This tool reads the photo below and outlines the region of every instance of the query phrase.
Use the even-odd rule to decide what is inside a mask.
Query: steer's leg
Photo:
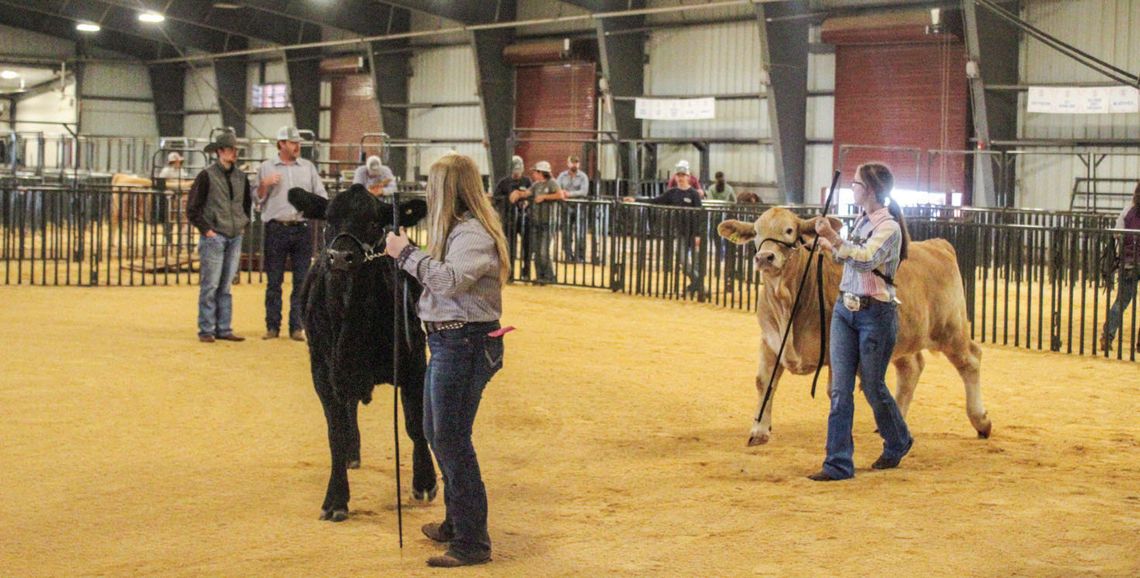
[[[980,388],[980,365],[981,349],[977,344],[967,338],[963,338],[961,346],[944,349],[943,352],[958,371],[963,380],[966,394],[966,408],[969,419],[978,433],[978,438],[988,438],[991,432],[992,426],[983,404]]]
[[[760,360],[755,383],[759,398],[756,412],[748,441],[748,446],[753,446],[765,444],[770,440],[772,407],[776,388],[784,369],[781,365],[776,371],[773,380],[773,369],[776,359],[775,352],[771,351],[763,342],[760,348]],[[764,402],[765,395],[769,396],[768,402],[763,411],[763,415],[756,419]],[[768,394],[769,379],[772,379],[771,386],[772,392]]]
[[[924,357],[921,351],[909,355],[897,357],[892,361],[895,367],[897,380],[895,398],[901,415],[905,418],[917,384],[925,365]]]
[[[360,433],[358,423],[358,416],[359,402],[351,402],[347,408],[348,414],[347,445],[346,449],[347,453],[347,459],[346,464],[348,469],[356,469],[360,468],[361,462],[361,448]]]
[[[346,404],[337,400],[332,388],[328,366],[322,356],[317,352],[311,352],[311,367],[315,388],[322,405],[326,419],[331,459],[329,480],[321,512],[321,520],[342,521],[348,517],[349,488],[347,474],[349,410]]]

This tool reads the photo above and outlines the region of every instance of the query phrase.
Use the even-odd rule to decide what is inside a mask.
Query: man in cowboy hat
[[[533,184],[529,191],[517,195],[517,199],[526,199],[528,203],[533,203],[528,212],[529,246],[536,271],[536,284],[542,285],[556,282],[555,271],[551,261],[550,246],[553,231],[555,203],[564,200],[565,196],[552,176],[550,163],[546,161],[539,161],[531,168],[531,177]]]
[[[216,161],[201,171],[194,180],[188,196],[187,218],[201,233],[198,246],[200,258],[200,290],[198,306],[198,334],[200,342],[212,344],[215,340],[244,341],[244,337],[236,335],[231,327],[232,315],[231,283],[239,265],[244,228],[250,221],[252,197],[250,184],[245,174],[234,166],[237,159],[237,142],[234,133],[224,132],[203,149],[207,154],[216,153]]]
[[[303,342],[301,289],[312,259],[312,232],[308,222],[288,200],[288,191],[296,187],[328,199],[328,194],[313,163],[300,157],[301,136],[294,126],[283,126],[277,133],[278,156],[264,161],[258,169],[258,181],[257,200],[265,227],[265,268],[268,280],[265,300],[267,332],[262,339],[276,339],[279,335],[282,319],[282,288],[287,257],[292,261],[292,285],[288,323],[290,339]]]

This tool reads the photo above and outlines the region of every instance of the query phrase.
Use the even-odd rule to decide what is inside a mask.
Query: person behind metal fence
[[[672,215],[672,222],[677,225],[677,255],[683,259],[682,269],[690,281],[685,291],[690,294],[697,294],[700,298],[704,299],[703,282],[703,269],[700,264],[699,254],[702,242],[701,238],[703,217],[699,212],[689,212],[685,211]],[[675,185],[659,196],[647,199],[640,199],[641,202],[657,205],[677,207],[698,208],[702,206],[701,195],[692,183],[688,165],[679,163],[674,170]],[[635,202],[633,197],[624,197],[624,202]]]
[[[826,219],[819,219],[816,226],[821,246],[844,265],[839,298],[833,309],[830,330],[830,356],[831,378],[829,393],[831,401],[826,448],[827,454],[820,472],[808,476],[815,481],[843,480],[854,477],[852,425],[854,409],[854,390],[856,375],[860,376],[864,394],[872,409],[884,446],[882,454],[871,466],[875,469],[895,468],[912,447],[913,439],[895,401],[885,383],[886,370],[894,349],[898,332],[898,320],[896,292],[893,279],[902,261],[906,259],[909,237],[900,207],[896,201],[888,198],[893,188],[893,175],[887,166],[876,162],[858,166],[852,185],[856,205],[863,208],[847,240],[842,240]]]
[[[1103,327],[1100,342],[1101,351],[1110,351],[1117,332],[1122,324],[1124,310],[1134,302],[1137,292],[1137,286],[1140,281],[1140,234],[1130,234],[1122,238],[1118,257],[1119,277],[1116,297],[1110,309]],[[1134,191],[1131,204],[1124,206],[1115,223],[1115,228],[1140,231],[1140,183],[1138,183]],[[1140,352],[1140,335],[1133,339],[1135,349]]]
[[[498,182],[494,190],[493,198],[495,206],[499,212],[507,239],[511,263],[521,254],[522,262],[520,273],[522,278],[527,279],[530,275],[529,243],[527,237],[526,206],[527,202],[523,196],[533,184],[529,177],[524,175],[525,169],[524,161],[520,156],[514,155],[511,162],[511,174]]]
[[[287,258],[292,263],[292,283],[288,324],[290,339],[304,341],[302,314],[301,289],[312,259],[312,233],[308,221],[288,202],[288,191],[296,187],[328,199],[328,194],[313,163],[299,156],[302,138],[294,126],[283,126],[277,133],[278,157],[265,160],[257,171],[257,194],[262,220],[265,224],[264,235],[264,267],[268,280],[265,301],[267,331],[262,339],[276,339],[279,335],[282,319],[282,289]]]
[[[586,218],[581,213],[585,206],[576,204],[563,204],[565,218],[562,219],[562,235],[563,257],[565,261],[583,263],[585,258]],[[559,188],[565,192],[566,198],[584,199],[588,197],[589,189],[589,177],[580,170],[580,160],[578,156],[572,155],[567,158],[567,169],[558,174],[557,181]]]
[[[232,330],[232,305],[231,284],[239,265],[244,227],[250,222],[252,197],[250,184],[245,174],[234,167],[237,157],[237,140],[232,133],[224,132],[204,148],[207,154],[216,153],[216,161],[200,172],[194,180],[188,196],[187,215],[189,222],[201,232],[198,248],[200,259],[200,290],[198,304],[198,334],[200,342],[211,343],[217,339],[231,341],[245,341]]]
[[[708,190],[708,199],[713,200],[725,201],[733,203],[736,203],[736,196],[733,187],[726,182],[724,171],[719,171],[715,173],[715,180]]]
[[[377,197],[394,194],[397,190],[397,185],[395,177],[389,167],[383,165],[380,157],[374,155],[367,158],[366,163],[355,170],[352,184],[362,184],[373,195]]]
[[[705,198],[706,194],[698,178],[692,174],[689,161],[682,159],[677,164],[674,172],[667,183],[666,190],[678,187],[678,170],[683,167],[685,174],[689,175],[689,185],[696,190],[700,198]]]
[[[532,188],[524,195],[518,196],[531,204],[527,211],[530,251],[535,270],[535,283],[541,285],[557,282],[551,258],[551,240],[555,223],[555,213],[560,201],[565,199],[564,193],[552,177],[550,162],[538,161],[531,170]]]
[[[404,233],[387,235],[385,253],[397,259],[398,266],[421,282],[424,290],[418,302],[418,313],[427,328],[430,359],[424,387],[424,431],[443,473],[446,514],[443,522],[424,525],[423,531],[431,540],[450,543],[446,554],[428,559],[430,566],[448,567],[478,564],[491,560],[491,542],[487,527],[487,496],[472,440],[473,425],[485,386],[503,364],[504,346],[499,321],[502,308],[502,288],[511,273],[507,245],[499,219],[484,191],[478,167],[470,157],[449,153],[430,167],[427,186],[428,214],[428,246],[426,252],[410,244]]]

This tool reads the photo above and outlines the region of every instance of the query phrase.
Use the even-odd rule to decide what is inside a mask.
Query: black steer
[[[423,387],[426,368],[425,336],[414,308],[422,289],[416,280],[396,268],[393,260],[382,253],[386,228],[393,223],[393,206],[372,196],[364,187],[356,184],[330,201],[299,189],[289,190],[289,201],[308,218],[328,220],[326,238],[331,239],[304,281],[302,297],[313,381],[325,413],[331,456],[331,473],[321,512],[321,520],[342,521],[348,517],[349,487],[347,469],[360,467],[360,436],[357,419],[358,403],[369,404],[375,384],[393,383],[393,348],[399,348],[399,373],[406,432],[413,442],[413,488],[416,499],[431,500],[436,494],[436,473],[423,429]],[[400,226],[412,226],[427,214],[426,202],[417,199],[400,203]],[[399,331],[393,335],[393,320],[399,324]],[[394,304],[394,293],[400,301],[399,309]]]

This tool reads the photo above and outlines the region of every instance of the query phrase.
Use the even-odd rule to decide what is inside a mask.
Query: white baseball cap
[[[295,126],[283,126],[278,131],[276,137],[276,141],[303,142],[303,140]]]
[[[686,175],[690,174],[690,168],[687,162],[681,160],[676,166],[674,170],[674,174],[686,174]]]
[[[550,173],[552,171],[550,163],[546,161],[538,161],[532,169],[537,171]]]
[[[367,157],[366,164],[368,172],[372,174],[379,174],[382,166],[382,162],[379,156],[374,155]]]
[[[170,152],[167,157],[167,162],[168,164],[184,160],[182,156],[177,152]]]

